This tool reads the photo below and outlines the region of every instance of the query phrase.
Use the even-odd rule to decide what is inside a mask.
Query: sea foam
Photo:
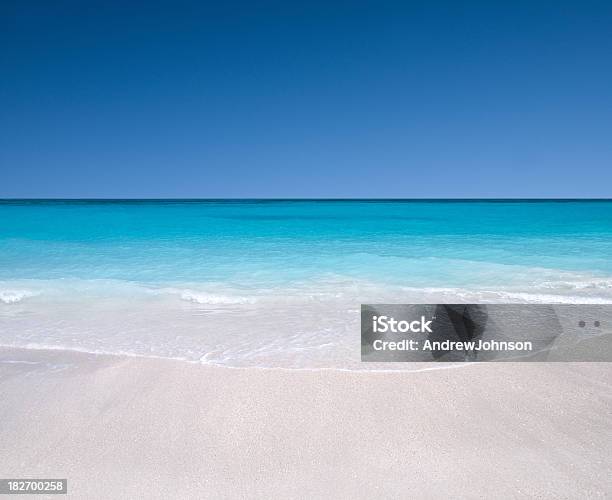
[[[7,304],[14,304],[22,301],[25,299],[38,295],[38,293],[26,290],[0,290],[0,302]]]

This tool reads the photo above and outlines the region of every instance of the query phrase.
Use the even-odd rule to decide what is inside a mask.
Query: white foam
[[[20,302],[25,299],[31,297],[38,295],[38,293],[26,290],[0,290],[0,302],[7,304],[14,304]]]
[[[183,300],[200,304],[211,304],[215,305],[228,304],[251,304],[256,302],[256,298],[212,294],[203,292],[198,292],[190,290],[186,290],[180,293],[181,300]]]
[[[545,282],[539,285],[543,288],[566,290],[604,290],[606,291],[612,289],[612,280],[589,280],[585,281],[567,281]]]
[[[199,304],[220,305],[251,304],[257,302],[256,297],[240,295],[232,290],[227,293],[214,293],[203,290],[196,290],[189,288],[184,288],[164,287],[150,289],[149,292],[154,295],[166,295],[177,296],[180,300]]]

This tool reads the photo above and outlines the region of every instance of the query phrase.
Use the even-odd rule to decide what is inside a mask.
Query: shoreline
[[[612,492],[612,439],[609,418],[612,408],[612,363],[482,363],[465,365],[464,370],[438,370],[415,372],[355,372],[324,370],[228,369],[170,360],[51,351],[0,348],[0,414],[3,422],[0,431],[0,467],[6,477],[67,477],[70,498],[142,497],[316,497],[436,497],[452,494],[457,498],[547,496],[562,498],[584,496],[605,498]]]
[[[327,366],[299,367],[246,365],[242,366],[217,363],[207,361],[127,353],[93,352],[74,348],[26,347],[9,346],[0,344],[0,367],[3,363],[14,364],[32,364],[28,359],[33,358],[60,357],[64,354],[69,357],[73,357],[78,361],[82,362],[86,360],[94,362],[106,361],[110,363],[115,362],[125,362],[131,360],[145,360],[176,363],[184,363],[188,365],[221,370],[287,372],[295,372],[316,373],[320,372],[362,374],[411,373],[455,369],[482,364],[484,362],[421,362],[362,362],[368,368],[331,367]],[[20,358],[28,358],[24,360],[15,360],[5,359],[13,353]],[[413,369],[406,368],[408,365],[418,367]],[[389,366],[389,368],[381,368],[381,366]]]

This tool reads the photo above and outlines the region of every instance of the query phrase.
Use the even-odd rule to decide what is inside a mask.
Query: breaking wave
[[[38,295],[38,293],[26,290],[0,290],[0,302],[7,304],[14,304],[22,301],[25,299]]]

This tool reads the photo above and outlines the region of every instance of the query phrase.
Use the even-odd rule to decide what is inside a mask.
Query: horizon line
[[[468,201],[491,202],[545,202],[550,201],[554,202],[595,201],[612,201],[612,198],[598,197],[589,198],[567,197],[539,197],[535,198],[515,197],[484,197],[480,198],[474,197],[432,198],[394,198],[334,197],[247,197],[231,197],[219,198],[215,197],[205,198],[177,197],[179,198],[147,197],[140,198],[134,197],[123,198],[119,197],[108,198],[104,197],[66,197],[16,198],[0,198],[0,202],[54,201],[61,202],[77,201],[108,202],[166,201],[185,202],[208,202],[231,201],[328,201],[340,201],[407,202],[457,202]]]

